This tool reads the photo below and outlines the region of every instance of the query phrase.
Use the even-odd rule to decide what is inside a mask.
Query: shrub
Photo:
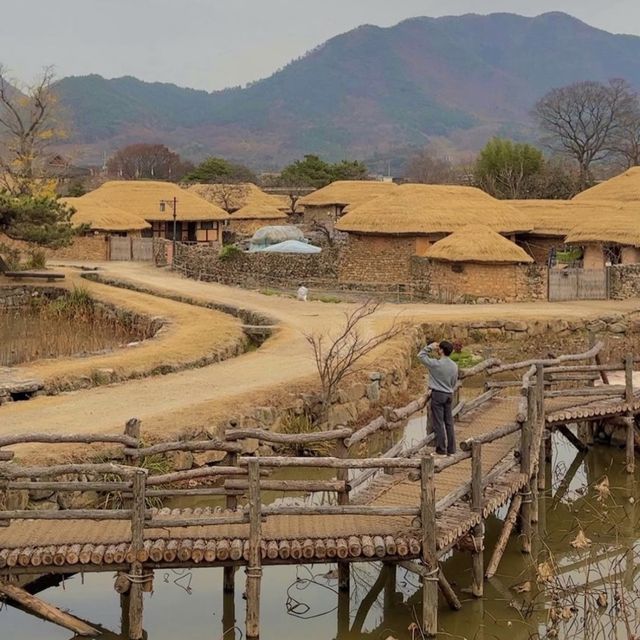
[[[224,245],[220,250],[218,254],[218,258],[223,261],[230,260],[234,259],[243,252],[235,245]]]
[[[27,269],[46,269],[46,256],[45,251],[41,249],[31,250],[30,254],[29,259],[26,265]]]

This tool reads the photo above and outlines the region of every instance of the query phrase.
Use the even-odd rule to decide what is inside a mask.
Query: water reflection
[[[522,556],[517,536],[512,538],[496,576],[486,583],[484,600],[474,600],[467,591],[471,585],[470,554],[458,551],[445,560],[442,568],[463,601],[463,611],[452,613],[441,603],[439,623],[445,638],[520,640],[539,637],[591,640],[632,637],[638,624],[637,601],[639,555],[636,501],[640,495],[640,480],[624,474],[624,455],[616,449],[601,447],[579,457],[562,441],[554,439],[554,461],[546,491],[540,495],[540,519],[532,557]],[[421,611],[421,593],[417,577],[401,568],[386,567],[379,563],[353,564],[351,594],[338,594],[335,565],[265,567],[262,588],[261,618],[263,639],[303,638],[310,640],[416,639],[422,637],[414,625]],[[244,570],[238,570],[235,594],[222,596],[222,569],[200,569],[192,571],[156,571],[153,594],[145,600],[145,626],[149,640],[210,639],[241,640],[244,636]],[[119,598],[112,588],[112,576],[101,573],[72,577],[59,587],[48,589],[43,598],[104,629],[103,640],[122,640]],[[5,606],[0,613],[1,637],[16,640],[69,640],[70,633]],[[500,517],[492,517],[487,523],[486,547],[490,554],[500,532]],[[404,437],[415,441],[424,436],[424,421],[411,423]],[[579,530],[592,542],[584,548],[573,548]]]

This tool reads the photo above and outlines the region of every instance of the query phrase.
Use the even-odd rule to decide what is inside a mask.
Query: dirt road
[[[259,406],[274,397],[276,391],[290,390],[313,381],[314,365],[303,333],[326,330],[339,325],[344,313],[351,305],[342,303],[302,302],[219,285],[188,280],[148,265],[116,262],[103,265],[107,275],[160,291],[254,310],[275,318],[280,326],[275,336],[259,349],[236,358],[202,368],[156,377],[10,404],[0,408],[0,426],[4,434],[37,430],[67,432],[119,432],[128,418],[135,416],[143,420],[143,433],[157,436],[177,433],[187,428],[211,425],[216,417],[233,411],[235,407],[250,403]],[[640,301],[618,301],[489,305],[389,305],[380,309],[370,320],[367,331],[388,326],[396,316],[415,322],[493,319],[580,318],[634,310],[640,307]]]

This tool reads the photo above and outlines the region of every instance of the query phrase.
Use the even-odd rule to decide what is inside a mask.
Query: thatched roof
[[[573,201],[604,201],[631,202],[640,202],[640,167],[633,167],[622,174],[599,184],[575,196]]]
[[[394,235],[423,235],[453,232],[469,224],[484,224],[501,233],[512,233],[532,230],[532,225],[525,215],[503,201],[497,200],[479,189],[470,187],[438,185],[406,184],[396,188],[389,194],[375,198],[353,209],[339,220],[336,226],[337,230],[355,233]]]
[[[245,219],[249,220],[253,219],[276,220],[287,220],[287,214],[278,208],[269,203],[260,202],[248,204],[231,214],[230,218],[231,220],[238,219],[240,220]]]
[[[68,197],[60,200],[77,211],[72,215],[71,221],[74,226],[89,225],[92,230],[105,231],[138,231],[152,226],[141,217],[105,202],[79,197]]]
[[[640,247],[640,210],[636,205],[622,204],[617,204],[615,210],[611,211],[606,215],[593,216],[575,226],[567,235],[565,242],[570,244],[601,243],[605,244],[610,243]]]
[[[474,224],[464,227],[435,243],[425,252],[425,256],[433,260],[453,262],[499,263],[530,263],[534,260],[520,247],[492,229],[484,225]]]
[[[349,205],[356,206],[362,204],[378,196],[385,195],[391,193],[397,189],[397,185],[390,182],[372,181],[336,181],[302,198],[297,202],[304,206],[345,206]]]
[[[266,193],[253,183],[242,183],[238,184],[195,184],[188,187],[189,191],[226,210],[235,211],[249,205],[267,205],[287,211],[290,207],[289,198],[271,195]]]
[[[552,236],[563,237],[578,224],[595,216],[601,217],[611,210],[611,203],[603,203],[569,200],[535,200],[511,200],[507,202],[526,216],[533,226],[532,233],[543,236]]]
[[[177,221],[196,221],[225,220],[230,217],[224,210],[195,194],[179,187],[173,183],[156,181],[108,181],[95,190],[84,195],[82,199],[104,202],[119,208],[148,220],[168,221],[172,220],[173,209],[172,204],[166,204],[164,211],[160,211],[160,201],[169,201],[177,197]]]

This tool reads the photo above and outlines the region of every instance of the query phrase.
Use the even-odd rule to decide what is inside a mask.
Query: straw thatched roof
[[[390,182],[372,181],[336,181],[308,195],[301,198],[298,202],[305,207],[310,206],[357,206],[365,203],[373,198],[391,193],[397,189],[397,185]]]
[[[389,194],[375,198],[353,209],[339,220],[336,226],[337,230],[355,233],[394,235],[424,235],[442,233],[450,233],[470,224],[484,224],[501,233],[512,233],[532,230],[532,226],[526,215],[518,211],[504,201],[497,200],[479,189],[470,187],[439,185],[407,184],[396,188]]]
[[[492,229],[484,225],[474,224],[468,225],[435,243],[425,252],[425,256],[433,260],[453,262],[498,263],[530,263],[534,260],[520,247]]]
[[[602,203],[568,200],[535,200],[511,200],[507,202],[526,216],[533,226],[532,233],[543,236],[551,236],[564,237],[578,224],[595,216],[609,215],[613,203]]]
[[[593,216],[575,226],[567,235],[565,242],[569,244],[602,243],[602,244],[613,243],[624,245],[640,247],[640,211],[637,206],[626,204],[617,204],[615,210],[607,215]]]
[[[268,205],[285,211],[290,208],[290,202],[288,197],[275,196],[266,193],[253,183],[241,183],[237,184],[195,184],[188,187],[189,191],[224,209],[228,209],[233,212],[250,205]]]
[[[573,201],[604,201],[631,202],[640,202],[640,167],[633,167],[622,174],[595,186],[575,196]]]
[[[168,221],[172,220],[173,212],[172,204],[166,204],[164,211],[160,211],[160,201],[169,201],[177,197],[176,220],[181,221],[204,221],[229,219],[229,214],[225,211],[195,194],[179,187],[173,183],[156,181],[108,181],[95,190],[84,195],[82,199],[105,202],[111,205],[148,220]]]
[[[68,197],[60,200],[77,211],[72,215],[71,221],[74,226],[89,225],[92,230],[103,231],[136,231],[151,227],[149,223],[141,217],[105,202],[79,197]]]
[[[248,204],[231,214],[230,218],[231,220],[238,219],[240,220],[245,219],[249,220],[253,219],[276,220],[287,220],[287,214],[277,207],[267,202],[256,202]]]

